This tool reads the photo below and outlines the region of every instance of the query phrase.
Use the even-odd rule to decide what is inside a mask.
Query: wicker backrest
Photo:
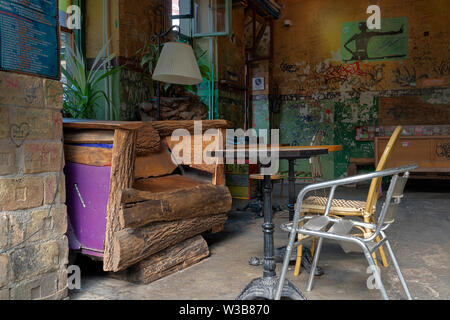
[[[398,140],[402,130],[402,126],[397,126],[388,142],[388,143],[379,162],[377,166],[376,171],[380,171],[386,169],[385,167],[393,151],[394,146]],[[368,213],[373,213],[375,209],[378,198],[380,186],[381,186],[382,178],[376,178],[372,179],[367,199],[366,204],[365,211]]]

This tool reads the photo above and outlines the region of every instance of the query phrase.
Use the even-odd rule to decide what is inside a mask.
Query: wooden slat
[[[450,124],[450,109],[447,103],[429,103],[425,101],[422,96],[415,96],[387,97],[380,97],[379,101],[378,124],[381,126],[412,125],[446,125]]]
[[[112,258],[108,265],[108,269],[115,272],[122,270],[154,254],[194,236],[206,231],[218,225],[226,223],[227,218],[227,214],[219,214],[210,216],[179,220],[170,222],[157,222],[145,227],[134,229],[124,229],[115,233],[114,240],[114,255],[109,256]]]
[[[168,176],[138,180],[133,184],[133,189],[149,192],[159,193],[164,192],[171,192],[176,190],[185,189],[189,189],[205,183],[204,182],[179,175],[172,175]]]
[[[202,236],[198,235],[198,236],[188,239],[173,246],[159,252],[136,264],[119,274],[120,279],[142,284],[148,284],[169,275],[184,269],[196,263],[209,256],[209,248]]]
[[[65,129],[107,129],[111,130],[118,129],[129,130],[133,130],[137,129],[142,126],[142,122],[136,121],[109,121],[89,120],[71,119],[63,118],[63,124]]]
[[[438,152],[437,148],[438,144],[450,144],[450,136],[406,136],[400,138],[395,145],[394,149],[390,158],[385,167],[392,167],[403,166],[408,164],[417,163],[420,167],[412,171],[415,172],[448,172],[450,167],[450,158],[442,157],[438,157]],[[375,137],[376,155],[377,162],[381,158],[382,152],[387,144],[388,138],[386,137]]]
[[[83,130],[64,130],[64,143],[95,144],[112,144],[114,139],[114,130],[98,130],[87,129]]]
[[[226,186],[216,186],[208,184],[203,184],[190,189],[176,190],[172,192],[154,193],[129,189],[123,191],[121,200],[123,204],[120,213],[120,222],[122,228],[134,228],[146,225],[152,222],[161,221],[170,221],[222,213],[227,212],[231,209],[232,201],[231,194]]]
[[[87,165],[103,167],[104,166],[110,166],[112,157],[112,150],[110,149],[102,148],[86,147],[69,145],[65,144],[64,147],[65,160],[70,162]]]
[[[349,161],[351,163],[353,163],[357,165],[374,165],[375,163],[375,159],[373,158],[350,158]]]
[[[123,189],[131,188],[134,180],[135,147],[136,135],[136,131],[119,129],[115,131],[114,142],[114,146],[112,152],[112,156],[110,182],[110,190],[107,207],[107,211],[103,268],[106,271],[113,271],[115,268],[114,264],[117,258],[120,253],[115,246],[115,242],[116,234],[120,229],[119,212],[121,207],[120,196]]]

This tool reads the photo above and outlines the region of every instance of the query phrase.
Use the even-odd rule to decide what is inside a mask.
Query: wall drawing
[[[408,57],[408,18],[388,18],[381,20],[381,30],[368,30],[366,22],[351,22],[343,23],[342,28],[341,41],[342,61],[346,62],[361,61],[365,60],[370,61],[384,60],[405,59]]]

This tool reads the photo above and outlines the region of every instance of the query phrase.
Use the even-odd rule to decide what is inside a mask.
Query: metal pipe
[[[102,47],[104,48],[106,44],[107,40],[106,36],[107,14],[108,14],[107,9],[107,0],[103,0],[102,7]],[[110,120],[110,113],[109,115],[110,110],[108,110],[108,103],[106,103],[104,107],[105,116],[105,120]],[[108,82],[105,78],[104,83],[104,89],[106,94],[108,94]],[[107,72],[107,67],[105,64],[105,72]]]

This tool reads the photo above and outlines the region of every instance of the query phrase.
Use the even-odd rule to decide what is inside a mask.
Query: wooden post
[[[110,188],[109,198],[107,208],[106,228],[105,239],[103,267],[104,271],[113,271],[113,263],[112,259],[115,251],[114,244],[115,233],[120,230],[119,212],[121,205],[121,193],[123,189],[127,189],[132,187],[134,176],[135,153],[136,131],[132,130],[116,129],[114,135],[114,142],[111,163]]]

